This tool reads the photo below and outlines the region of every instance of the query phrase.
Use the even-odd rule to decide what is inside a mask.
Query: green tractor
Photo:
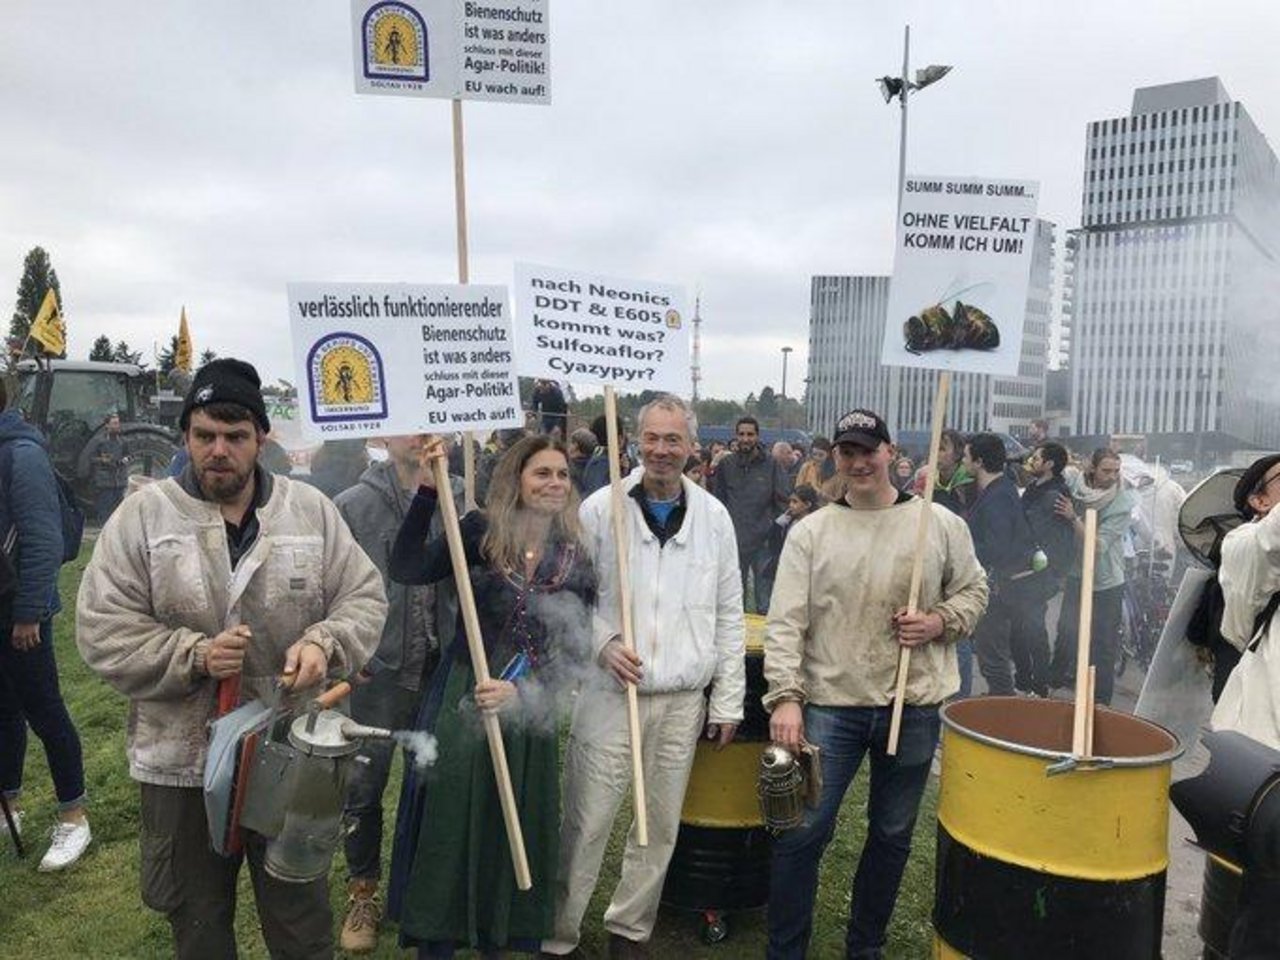
[[[160,423],[152,397],[154,382],[151,375],[135,364],[109,362],[29,359],[17,363],[16,371],[18,384],[15,402],[28,422],[39,427],[47,436],[53,465],[71,484],[83,507],[94,503],[90,464],[86,449],[91,439],[105,429],[105,420],[112,414],[119,414],[130,461],[129,472],[157,478],[164,477],[181,440],[177,431]]]

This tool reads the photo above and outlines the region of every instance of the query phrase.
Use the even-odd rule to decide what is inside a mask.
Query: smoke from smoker
[[[412,757],[415,767],[420,774],[436,762],[438,755],[438,746],[436,738],[425,731],[405,730],[393,731],[393,739]]]

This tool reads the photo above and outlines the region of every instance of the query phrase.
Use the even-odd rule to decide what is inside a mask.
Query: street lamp
[[[917,70],[914,82],[909,79],[909,24],[904,29],[904,51],[901,77],[882,77],[876,81],[887,105],[896,97],[900,101],[901,113],[899,155],[897,209],[900,215],[905,179],[907,139],[908,102],[910,90],[919,90],[939,80],[953,68],[948,65],[931,65],[921,70]],[[899,421],[900,368],[892,365],[888,370],[889,394],[886,413],[891,430],[901,429]]]
[[[785,345],[781,349],[783,362],[782,367],[781,397],[780,402],[780,412],[779,421],[781,429],[785,429],[786,407],[787,371],[789,355],[794,348]]]

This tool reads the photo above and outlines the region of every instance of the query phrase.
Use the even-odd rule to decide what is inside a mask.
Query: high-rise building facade
[[[1074,426],[1078,433],[1182,434],[1267,445],[1280,444],[1280,379],[1270,369],[1278,357],[1280,222],[1280,186],[1276,156],[1239,101],[1232,101],[1217,77],[1137,89],[1129,115],[1089,123],[1087,130],[1081,228],[1068,241],[1069,360]]]
[[[890,278],[886,276],[816,276],[812,278],[807,402],[810,430],[826,435],[839,415],[855,406],[866,406],[891,416],[891,390],[897,391],[895,430],[929,430],[938,378],[938,371],[903,368],[892,370],[880,365],[888,302]],[[993,430],[1023,435],[1032,420],[1042,417],[1050,332],[1054,225],[1039,219],[1036,224],[1020,364],[1016,377],[999,377],[964,373],[953,375],[946,419],[946,426],[966,432]]]

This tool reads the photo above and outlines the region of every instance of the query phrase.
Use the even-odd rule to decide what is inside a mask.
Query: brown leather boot
[[[382,907],[378,892],[378,881],[355,879],[348,882],[348,906],[340,937],[340,945],[343,950],[355,954],[370,953],[377,947],[378,927],[382,914]]]

